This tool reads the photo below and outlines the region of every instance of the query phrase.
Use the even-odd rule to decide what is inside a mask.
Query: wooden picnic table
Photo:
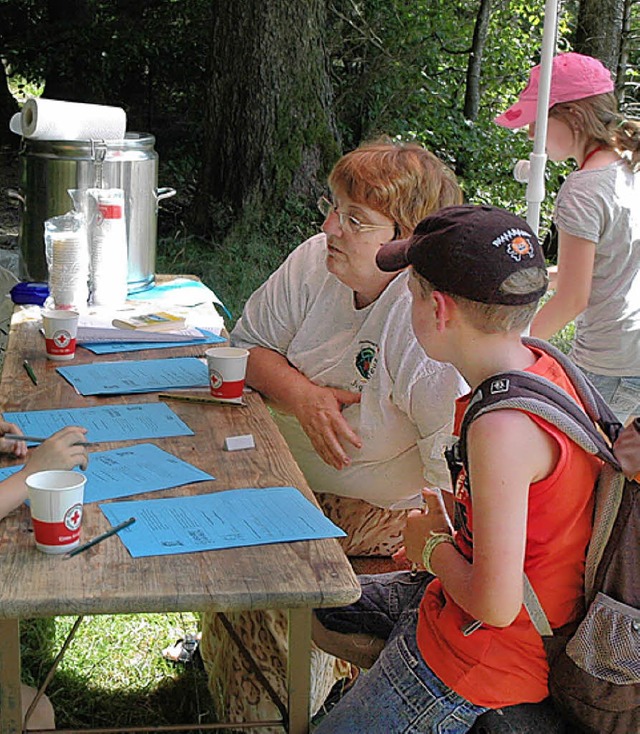
[[[155,557],[132,559],[122,543],[114,538],[70,559],[43,554],[35,548],[27,506],[22,506],[0,523],[0,730],[4,734],[21,733],[19,619],[68,615],[151,613],[213,609],[221,612],[272,608],[285,609],[289,614],[289,650],[288,701],[283,703],[283,728],[294,734],[308,731],[311,608],[337,606],[357,600],[361,590],[350,566],[336,539],[287,543]],[[199,494],[243,487],[293,486],[314,502],[313,495],[258,393],[246,394],[246,408],[170,401],[169,405],[196,435],[154,439],[153,443],[213,475],[217,479],[155,493],[154,498]],[[61,364],[47,360],[38,322],[17,311],[13,319],[0,386],[0,411],[22,411],[158,401],[157,393],[102,397],[82,397],[55,370]],[[175,356],[202,356],[200,347],[174,347],[165,349],[97,356],[79,347],[73,364]],[[111,527],[95,503],[85,506],[81,543]],[[256,449],[231,452],[222,450],[226,436],[253,434]],[[22,365],[27,358],[37,375],[38,385],[33,385]],[[99,444],[99,451],[123,446],[128,442]],[[189,728],[204,729],[215,726],[198,724]],[[4,465],[16,463],[5,457]]]

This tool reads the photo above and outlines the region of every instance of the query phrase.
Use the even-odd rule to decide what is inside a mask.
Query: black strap
[[[619,434],[622,429],[622,425],[598,391],[579,368],[561,351],[548,342],[530,337],[525,337],[522,342],[528,346],[534,347],[555,359],[561,366],[571,381],[590,418],[601,427],[612,446]]]
[[[539,416],[551,423],[586,450],[612,465],[616,470],[621,471],[620,466],[611,449],[610,444],[594,424],[593,420],[569,394],[547,379],[531,373],[522,371],[513,371],[498,374],[487,379],[476,388],[470,400],[461,425],[458,449],[462,462],[466,467],[467,461],[466,439],[470,423],[481,414],[497,409],[519,409]],[[595,397],[591,397],[591,406],[598,406],[599,393],[587,382],[585,392],[590,388]],[[600,428],[605,429],[603,424],[611,426],[620,425],[617,421],[610,422],[608,414]],[[605,412],[610,413],[608,407]]]

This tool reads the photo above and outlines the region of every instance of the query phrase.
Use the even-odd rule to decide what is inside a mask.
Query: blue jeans
[[[580,368],[585,375],[593,384],[613,411],[620,422],[624,424],[630,416],[640,416],[640,377],[621,377],[596,374]]]
[[[360,676],[354,686],[320,723],[314,734],[441,734],[465,734],[473,725],[477,717],[488,709],[470,703],[444,684],[427,666],[418,649],[416,639],[418,608],[426,587],[433,577],[425,571],[414,576],[406,572],[360,577],[362,595],[360,600],[344,608],[316,610],[317,618],[330,630],[346,633],[367,632],[386,639],[387,644],[372,668]]]

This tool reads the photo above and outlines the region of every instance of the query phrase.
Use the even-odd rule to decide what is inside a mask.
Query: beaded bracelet
[[[436,532],[431,532],[430,536],[425,543],[422,554],[423,565],[428,572],[435,576],[436,575],[430,563],[432,553],[436,547],[442,543],[447,543],[455,545],[454,540],[452,535],[448,533]]]

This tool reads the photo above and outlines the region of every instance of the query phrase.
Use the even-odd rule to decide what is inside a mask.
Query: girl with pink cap
[[[558,55],[553,59],[546,152],[552,161],[575,160],[579,168],[569,175],[557,194],[554,216],[559,235],[557,276],[551,275],[555,293],[541,309],[532,323],[531,334],[546,340],[575,318],[576,331],[571,357],[592,381],[623,423],[640,412],[640,123],[626,119],[618,113],[611,73],[598,59],[571,52]],[[531,70],[528,84],[515,104],[494,120],[497,124],[513,129],[528,126],[529,137],[533,139],[538,97],[540,66]]]

